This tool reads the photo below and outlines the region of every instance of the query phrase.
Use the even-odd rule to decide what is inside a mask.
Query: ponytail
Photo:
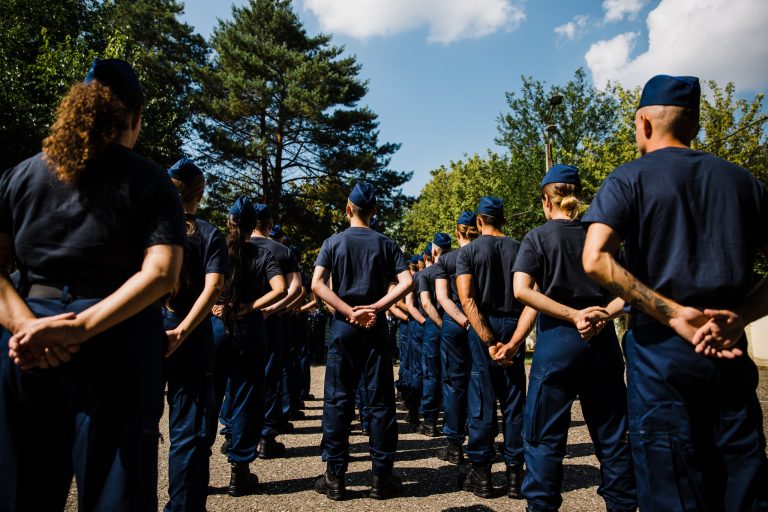
[[[241,301],[246,260],[243,256],[243,250],[255,226],[255,221],[251,223],[242,222],[240,218],[230,216],[228,220],[229,234],[227,238],[227,242],[229,261],[229,272],[225,280],[222,292],[223,306],[223,312],[222,316],[225,327],[230,334],[234,332],[235,317],[238,306]]]
[[[57,109],[56,119],[43,143],[44,157],[60,180],[67,183],[75,182],[87,167],[88,163],[102,154],[109,146],[117,141],[122,131],[129,128],[126,124],[126,117],[130,113],[137,115],[141,109],[141,101],[137,99],[129,106],[123,101],[108,87],[97,81],[74,84]]]
[[[571,219],[575,219],[578,214],[581,204],[581,202],[577,196],[579,192],[577,185],[562,183],[547,183],[542,190],[542,199],[544,195],[549,197],[551,202],[562,211]]]

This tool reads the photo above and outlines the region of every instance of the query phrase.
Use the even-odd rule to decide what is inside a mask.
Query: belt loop
[[[62,303],[67,304],[71,303],[73,299],[72,296],[69,291],[69,287],[68,285],[64,285],[62,289],[62,293],[60,299]]]

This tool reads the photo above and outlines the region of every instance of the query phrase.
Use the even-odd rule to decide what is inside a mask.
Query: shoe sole
[[[401,490],[385,491],[375,491],[372,489],[369,493],[369,498],[379,500],[385,500],[396,496],[400,494]]]
[[[228,487],[227,494],[232,497],[240,497],[259,493],[257,488],[245,490],[241,490],[233,487]]]
[[[493,489],[489,489],[477,488],[471,485],[466,485],[466,482],[462,487],[463,491],[472,492],[476,496],[486,499],[494,498],[495,493]]]

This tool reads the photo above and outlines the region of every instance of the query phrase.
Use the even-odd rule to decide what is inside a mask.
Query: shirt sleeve
[[[768,247],[768,191],[762,183],[756,183],[759,190],[759,211],[758,218],[760,219],[758,223],[757,243],[756,247],[759,251]]]
[[[275,277],[283,274],[279,264],[269,251],[264,250],[265,255],[264,262],[264,271],[268,281]]]
[[[634,200],[631,188],[623,179],[616,175],[616,170],[614,173],[608,176],[601,185],[587,212],[581,220],[586,230],[591,223],[601,223],[609,226],[618,232],[623,239],[629,231],[634,214],[633,210]]]
[[[435,264],[435,279],[448,279],[449,277],[448,273],[443,262],[444,256]]]
[[[145,234],[145,247],[156,245],[184,245],[185,235],[185,225],[184,214],[179,194],[177,190],[166,173],[158,172],[158,177],[153,190],[144,206],[149,209],[147,217],[147,224]]]
[[[406,261],[405,257],[399,247],[393,242],[391,244],[393,248],[394,274],[393,278],[396,278],[397,275],[409,269]]]
[[[456,260],[456,276],[464,275],[466,274],[473,275],[471,252],[470,248],[471,244],[470,244],[461,251]]]
[[[228,270],[228,250],[225,237],[217,228],[213,233],[208,250],[205,271],[206,274],[216,273],[219,274],[226,274]]]
[[[418,284],[418,288],[419,292],[425,291],[429,291],[429,281],[428,274],[425,269],[424,271],[418,273],[417,276]]]
[[[541,280],[543,269],[543,256],[536,246],[539,245],[534,242],[535,234],[530,231],[524,238],[517,254],[513,267],[512,272],[522,272],[532,276],[537,283],[542,286]]]
[[[322,267],[330,271],[332,267],[332,258],[330,245],[330,239],[326,239],[323,243],[316,259],[314,266]]]
[[[0,233],[11,234],[13,231],[13,219],[11,213],[11,207],[9,197],[9,189],[8,191],[10,176],[13,174],[12,169],[8,169],[0,177]]]

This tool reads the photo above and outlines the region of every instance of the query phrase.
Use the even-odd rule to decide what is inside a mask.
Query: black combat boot
[[[521,492],[521,487],[524,476],[524,471],[522,466],[507,466],[506,470],[507,490],[507,497],[513,499],[523,499],[523,496]]]
[[[258,457],[261,459],[272,459],[285,457],[286,453],[286,448],[284,444],[275,440],[274,438],[266,438],[262,437],[258,446]]]
[[[462,445],[447,441],[446,445],[438,450],[437,455],[438,459],[455,464],[463,464],[465,461],[463,453]]]
[[[470,471],[462,486],[463,490],[473,492],[476,496],[484,498],[492,498],[494,494],[491,475],[491,463],[476,464],[472,463]]]
[[[327,471],[318,477],[317,478],[314,485],[315,491],[321,494],[325,494],[330,500],[339,501],[345,499],[346,489],[345,490],[344,476],[334,476]]]
[[[437,426],[434,422],[430,422],[425,420],[420,425],[418,429],[418,433],[432,438],[440,436]]]
[[[231,445],[231,440],[229,437],[225,437],[224,441],[222,444],[219,452],[226,455]]]
[[[383,500],[394,496],[398,494],[402,491],[402,481],[400,478],[389,473],[388,475],[381,475],[381,476],[374,474],[370,491],[369,496],[372,499]]]
[[[227,492],[230,496],[237,497],[255,493],[258,488],[258,477],[250,472],[249,464],[245,462],[235,462],[230,464],[231,468],[231,477]]]

